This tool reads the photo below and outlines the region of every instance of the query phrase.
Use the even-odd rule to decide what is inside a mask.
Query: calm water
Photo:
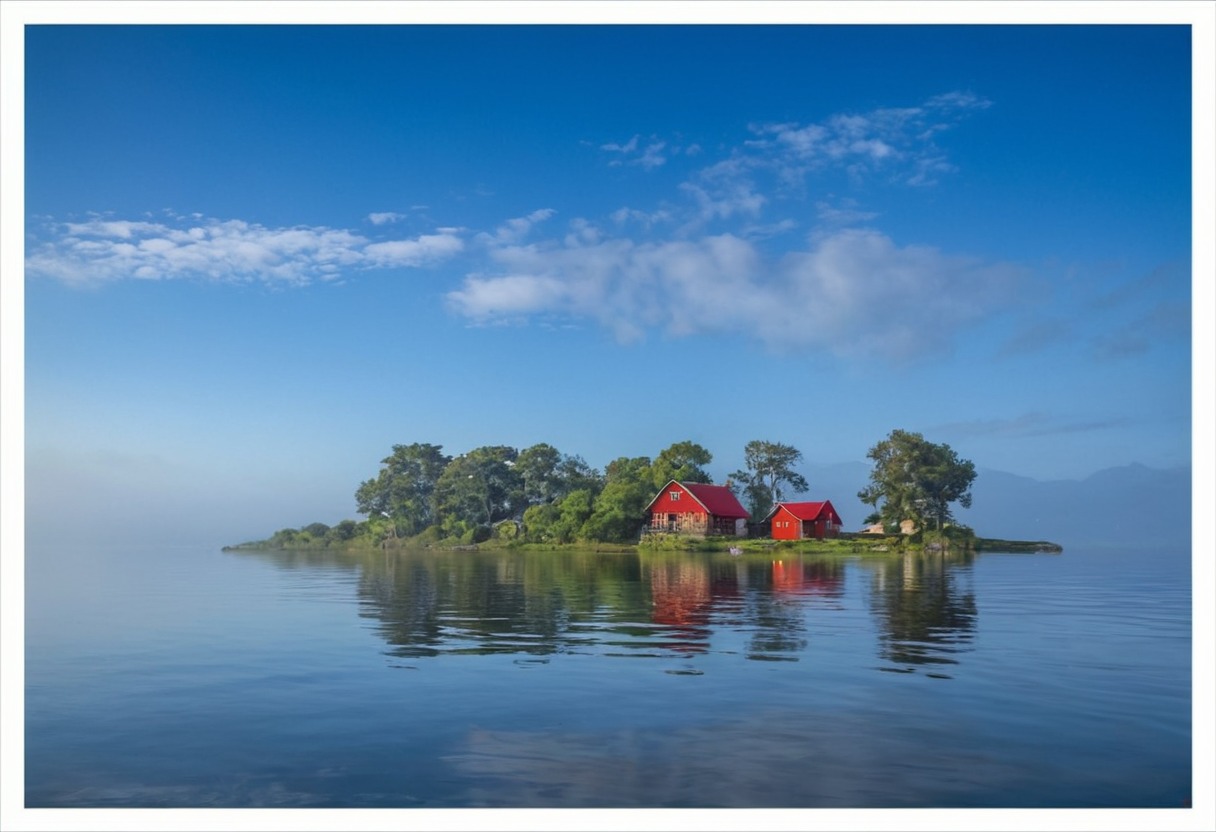
[[[1181,807],[1191,790],[1191,597],[1188,553],[1067,552],[1062,555],[986,555],[945,561],[937,557],[772,560],[703,555],[434,553],[346,556],[318,553],[236,553],[182,549],[43,550],[27,556],[26,711],[26,804],[41,807]]]

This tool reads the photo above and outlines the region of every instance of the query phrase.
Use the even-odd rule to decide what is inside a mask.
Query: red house
[[[650,516],[648,530],[652,532],[667,532],[703,536],[707,535],[746,536],[748,514],[728,487],[698,483],[681,483],[673,480],[664,487],[646,508]]]
[[[842,527],[842,520],[829,501],[821,502],[779,502],[764,520],[771,521],[771,538],[776,539],[791,539],[836,537]]]

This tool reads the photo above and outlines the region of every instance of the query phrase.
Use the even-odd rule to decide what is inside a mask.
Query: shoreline
[[[850,533],[837,538],[793,540],[776,540],[768,538],[703,538],[669,535],[656,536],[631,544],[583,542],[561,543],[527,543],[516,541],[490,540],[475,544],[399,541],[389,545],[331,545],[324,543],[277,546],[265,540],[222,546],[224,552],[255,551],[328,551],[348,553],[423,550],[454,552],[501,551],[541,552],[584,551],[607,554],[693,552],[729,554],[741,557],[782,554],[836,555],[941,553],[1061,554],[1064,547],[1049,541],[1013,540],[976,537],[963,540],[936,539],[927,542],[911,540],[903,536],[856,534]]]

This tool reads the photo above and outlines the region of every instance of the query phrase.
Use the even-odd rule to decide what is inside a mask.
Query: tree
[[[597,471],[589,466],[581,457],[564,455],[548,443],[539,443],[520,452],[514,468],[522,479],[524,496],[529,505],[559,502],[575,490],[584,489],[598,492],[601,482]]]
[[[737,491],[741,488],[748,502],[751,515],[755,521],[765,517],[776,503],[785,498],[784,486],[788,486],[795,493],[804,493],[808,488],[808,483],[802,475],[793,470],[793,466],[802,459],[801,452],[790,445],[754,439],[745,445],[745,470],[736,471],[732,476],[732,487]]]
[[[593,511],[584,523],[582,536],[592,540],[622,542],[633,540],[639,532],[645,513],[645,508],[654,495],[652,461],[647,457],[627,458],[622,456],[607,465],[604,487],[594,501]]]
[[[539,443],[521,451],[517,458],[515,468],[522,480],[524,496],[530,505],[549,503],[559,497],[561,489],[559,467],[563,457],[556,448],[546,443]]]
[[[382,467],[377,477],[361,484],[355,495],[358,512],[371,517],[387,516],[393,520],[395,532],[408,536],[418,533],[436,521],[437,515],[434,493],[438,481],[451,459],[441,451],[443,446],[415,443],[410,445],[394,445],[390,456],[381,461]]]
[[[604,479],[596,468],[592,468],[580,455],[565,455],[558,467],[561,487],[561,494],[563,499],[580,490],[588,491],[593,497],[598,494],[604,484]]]
[[[712,461],[712,455],[707,449],[691,441],[676,442],[658,454],[651,468],[654,489],[660,489],[673,480],[682,482],[709,483],[713,480],[703,468]]]
[[[884,524],[896,524],[911,518],[919,528],[926,528],[932,521],[938,530],[953,520],[950,504],[956,501],[965,508],[970,508],[972,497],[970,489],[976,475],[973,463],[959,458],[949,445],[927,442],[921,434],[894,429],[888,437],[871,448],[866,456],[874,462],[869,485],[858,493],[859,499],[877,509]]]
[[[326,535],[327,539],[334,542],[343,542],[348,541],[355,537],[359,531],[359,524],[352,520],[344,519],[329,529]]]
[[[594,496],[591,491],[584,489],[579,489],[569,493],[558,505],[559,516],[552,528],[553,535],[558,542],[569,543],[581,535],[584,525],[592,514],[594,503]]]
[[[535,542],[547,542],[555,539],[554,528],[559,521],[561,512],[557,504],[549,503],[541,503],[529,507],[525,511],[522,518],[524,533],[527,540]]]
[[[444,470],[435,487],[436,505],[446,531],[453,532],[460,526],[465,530],[479,526],[489,526],[496,522],[521,515],[525,505],[523,480],[514,469],[518,453],[515,449],[507,446],[486,446],[473,450],[454,459]]]

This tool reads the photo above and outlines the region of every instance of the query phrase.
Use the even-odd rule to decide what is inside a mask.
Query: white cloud
[[[860,209],[856,200],[846,197],[835,204],[825,200],[821,200],[816,203],[816,215],[818,220],[824,223],[840,226],[851,225],[870,221],[878,217],[878,213],[866,211]]]
[[[636,151],[640,137],[635,134],[626,144],[610,143],[601,144],[601,149],[612,152],[629,153]]]
[[[682,198],[645,211],[626,206],[604,218],[637,238],[610,237],[593,221],[576,217],[560,232],[539,236],[537,228],[558,213],[543,207],[482,232],[447,226],[419,236],[392,240],[321,226],[268,227],[238,220],[178,217],[163,222],[118,220],[106,217],[55,226],[47,242],[31,243],[26,263],[28,273],[78,283],[125,279],[195,279],[303,284],[337,279],[356,270],[433,266],[462,254],[473,239],[472,255],[489,259],[469,267],[463,284],[446,296],[451,309],[475,324],[526,322],[535,317],[596,321],[626,343],[658,330],[677,337],[723,332],[755,339],[776,350],[811,349],[849,355],[907,358],[948,349],[956,333],[997,309],[1021,276],[1014,266],[946,254],[929,247],[899,246],[878,231],[849,228],[876,218],[848,198],[821,198],[810,207],[821,224],[805,246],[781,256],[761,253],[756,241],[790,233],[808,218],[774,213],[773,205],[808,205],[806,177],[828,168],[862,177],[881,170],[886,180],[925,186],[954,168],[932,138],[987,102],[969,93],[947,93],[915,106],[834,115],[812,124],[783,123],[751,126],[753,137],[677,186]],[[621,163],[652,169],[701,148],[634,134],[627,142],[599,145]],[[366,214],[370,225],[384,227],[413,215],[385,211]]]
[[[375,225],[382,225],[399,221],[407,218],[407,215],[395,212],[373,212],[368,215],[368,220]]]
[[[239,220],[191,219],[177,218],[177,224],[97,219],[82,223],[68,223],[53,229],[61,234],[48,242],[33,246],[25,264],[28,274],[80,284],[127,279],[170,279],[189,278],[219,281],[259,281],[289,284],[302,284],[339,277],[345,269],[384,268],[427,265],[452,256],[464,248],[461,239],[451,230],[412,239],[374,242],[349,230],[312,226],[272,228]]]
[[[953,92],[932,97],[919,107],[881,108],[864,113],[837,114],[812,124],[780,123],[752,125],[750,129],[758,137],[743,144],[751,168],[771,168],[786,183],[801,180],[808,172],[829,167],[841,167],[858,177],[881,170],[894,173],[897,179],[913,185],[933,184],[933,175],[954,170],[942,152],[933,143],[934,136],[958,123],[969,111],[986,108],[991,103],[971,93]]]
[[[680,184],[680,191],[692,197],[696,207],[695,218],[686,231],[711,221],[729,219],[741,215],[751,218],[757,217],[768,200],[763,194],[756,192],[753,183],[745,179],[740,179],[719,184],[703,185],[687,182]]]
[[[463,288],[449,294],[448,299],[461,313],[478,322],[488,322],[493,320],[510,318],[521,314],[530,315],[545,312],[560,306],[566,301],[565,284],[553,277],[526,275],[509,275],[489,279],[473,276],[467,278]]]
[[[641,156],[635,162],[645,169],[649,170],[662,165],[666,163],[666,158],[661,154],[666,146],[666,142],[655,142],[648,145]]]
[[[402,266],[415,267],[444,260],[460,252],[463,248],[463,242],[458,238],[449,234],[424,235],[414,240],[398,240],[369,244],[364,249],[364,255],[368,262],[374,265],[384,267],[395,267]]]
[[[622,207],[611,214],[610,219],[619,226],[635,222],[647,231],[657,225],[670,222],[673,218],[671,211],[666,209],[660,209],[652,212],[648,212],[626,207]]]
[[[534,226],[552,217],[557,211],[546,208],[536,210],[523,217],[519,217],[508,220],[497,228],[493,234],[481,234],[477,236],[480,241],[489,245],[507,245],[518,242],[528,235]]]
[[[651,170],[667,163],[668,154],[680,152],[678,148],[669,148],[667,142],[652,136],[643,148],[640,135],[635,135],[627,142],[622,144],[613,142],[601,144],[599,149],[618,155],[608,163],[615,166],[626,165],[639,166],[646,170]],[[695,146],[684,151],[692,156],[699,152],[700,148]]]
[[[807,348],[825,349],[842,356],[877,357],[899,361],[948,350],[957,331],[1000,309],[1015,291],[1022,276],[1016,266],[945,254],[930,247],[900,247],[879,232],[850,230],[818,239],[811,247],[770,263],[750,242],[731,234],[645,244],[616,239],[585,245],[504,248],[494,255],[507,271],[504,276],[473,275],[446,297],[452,309],[476,323],[519,321],[537,315],[592,319],[616,333],[622,341],[636,340],[655,328],[675,337],[724,332],[755,339],[778,351]]]

